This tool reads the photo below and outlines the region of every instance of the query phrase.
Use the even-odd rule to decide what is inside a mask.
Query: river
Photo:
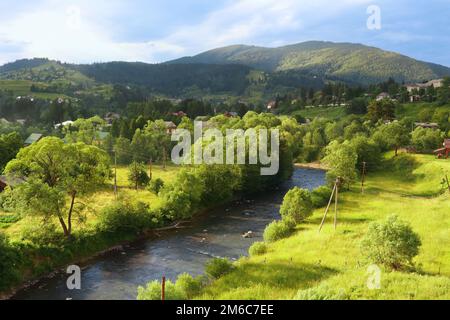
[[[68,290],[66,284],[68,275],[63,273],[57,275],[50,279],[46,278],[29,287],[18,292],[12,299],[63,300],[69,299],[78,300],[114,300],[135,299],[137,294],[137,287],[155,279],[160,279],[164,275],[169,279],[175,280],[177,275],[186,272],[194,275],[203,274],[205,262],[213,257],[226,257],[235,260],[242,256],[247,255],[248,249],[253,242],[262,240],[262,234],[266,225],[275,219],[279,219],[279,207],[287,190],[295,186],[312,189],[324,184],[325,180],[325,172],[318,170],[303,169],[297,168],[294,172],[293,177],[282,186],[279,190],[256,197],[251,200],[233,203],[227,206],[217,208],[197,218],[185,228],[161,233],[159,237],[137,242],[126,246],[118,252],[110,253],[94,259],[82,267],[81,290]],[[249,239],[243,239],[242,234],[251,230],[255,236]]]

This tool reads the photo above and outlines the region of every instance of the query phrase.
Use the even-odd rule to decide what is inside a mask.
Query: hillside
[[[450,74],[450,68],[416,60],[400,54],[358,44],[313,41],[275,48],[268,48],[252,46],[239,45],[220,48],[205,52],[193,57],[185,57],[168,63],[196,63],[219,64],[240,64],[270,72],[294,70],[306,75],[358,84],[369,84],[384,81],[390,76],[399,82],[413,82],[439,78]]]
[[[407,168],[402,172],[390,169],[384,172],[370,173],[367,180],[365,193],[361,194],[359,185],[355,184],[350,192],[341,193],[337,231],[333,226],[332,217],[329,217],[321,233],[317,232],[325,209],[319,209],[298,228],[296,233],[290,237],[270,244],[266,254],[240,259],[236,264],[236,270],[221,278],[205,289],[199,299],[247,299],[251,300],[278,299],[388,299],[449,299],[450,287],[450,237],[448,231],[450,224],[448,213],[450,205],[448,192],[441,194],[440,184],[442,173],[450,170],[450,162],[443,160],[438,160],[429,155],[415,155],[417,163],[415,169]],[[422,239],[422,246],[416,261],[418,268],[415,272],[382,270],[381,279],[381,290],[369,290],[367,286],[368,276],[368,268],[360,248],[360,241],[366,233],[370,222],[383,220],[391,214],[395,214],[409,223]],[[391,153],[386,157],[386,168],[391,168],[394,160]]]

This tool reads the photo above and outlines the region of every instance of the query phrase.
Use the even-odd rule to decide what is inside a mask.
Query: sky
[[[157,63],[185,56],[191,56],[210,49],[235,44],[243,44],[273,47],[313,40],[360,43],[404,54],[417,59],[450,66],[450,0],[270,0],[70,0],[0,0],[0,64],[24,58],[43,57],[73,63],[88,63],[112,61],[137,61]]]

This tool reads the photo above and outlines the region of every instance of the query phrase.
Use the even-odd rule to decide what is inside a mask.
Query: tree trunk
[[[77,192],[73,192],[71,196],[71,203],[68,215],[68,232],[67,237],[69,238],[71,237],[72,229],[72,215],[75,201],[76,193]]]
[[[398,156],[398,147],[396,147],[395,150],[395,156]]]
[[[64,234],[66,237],[70,237],[70,234],[66,225],[66,223],[65,223],[63,218],[61,217],[59,217],[59,221],[63,229],[64,233]]]

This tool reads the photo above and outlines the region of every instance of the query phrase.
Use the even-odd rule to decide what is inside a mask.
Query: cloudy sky
[[[298,0],[94,0],[34,0],[0,0],[0,64],[22,58],[46,57],[67,62],[86,63],[117,60],[132,61],[157,62],[194,54],[213,48],[234,44],[247,44],[273,47],[310,40],[324,40],[340,42],[357,42],[399,52],[419,59],[450,66],[450,0]],[[367,28],[368,8],[375,5],[380,9],[381,29]]]

